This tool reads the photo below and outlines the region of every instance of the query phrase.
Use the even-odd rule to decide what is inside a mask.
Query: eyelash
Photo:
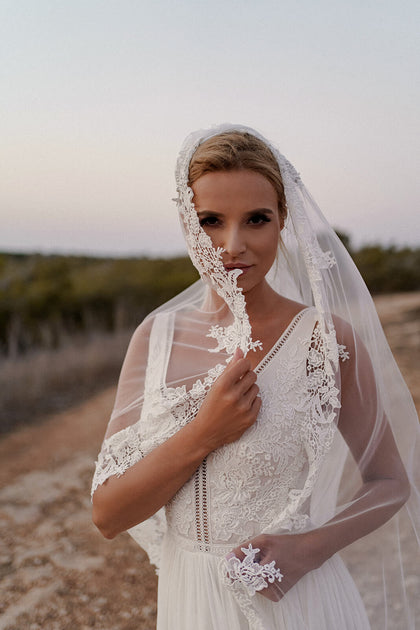
[[[249,220],[250,221],[252,221],[253,219],[257,219],[260,221],[257,223],[253,223],[253,225],[258,225],[271,222],[271,218],[265,214],[263,213],[255,213],[257,214],[251,216]]]
[[[248,222],[250,225],[255,226],[263,225],[263,224],[271,222],[271,218],[266,215],[262,213],[257,213],[248,218]],[[219,225],[219,220],[217,217],[209,215],[211,216],[200,218],[200,226],[205,227],[205,226],[210,227],[215,227]],[[253,221],[258,219],[258,222],[254,223]]]

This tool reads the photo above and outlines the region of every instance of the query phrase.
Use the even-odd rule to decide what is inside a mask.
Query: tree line
[[[16,356],[38,348],[58,348],[72,336],[99,332],[110,333],[132,328],[142,320],[147,313],[194,282],[198,276],[189,259],[181,257],[169,259],[152,259],[144,258],[110,259],[81,256],[8,254],[4,253],[0,255],[0,353],[7,356]]]
[[[57,348],[74,335],[87,334],[98,331],[111,333],[135,327],[147,313],[194,282],[199,276],[187,257],[164,259],[134,258],[102,258],[82,256],[1,253],[0,258],[0,354],[4,356],[18,356],[37,348]],[[350,253],[372,293],[381,293],[420,290],[420,248],[373,245],[367,245],[355,250],[346,234],[338,233]]]

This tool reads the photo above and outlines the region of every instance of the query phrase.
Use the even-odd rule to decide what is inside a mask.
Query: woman
[[[128,529],[160,569],[158,604],[158,630],[283,629],[366,629],[371,627],[359,592],[337,552],[380,527],[387,548],[374,551],[367,565],[379,599],[372,608],[379,628],[414,628],[413,616],[401,569],[395,574],[394,546],[399,554],[398,520],[414,483],[412,470],[419,430],[412,402],[389,352],[369,295],[345,250],[320,213],[291,165],[257,131],[228,125],[189,136],[177,163],[178,206],[191,259],[201,274],[201,281],[148,317],[135,332],[123,366],[115,407],[99,458],[93,486],[93,519],[106,538]],[[408,504],[413,524],[418,526],[418,495],[413,491]]]

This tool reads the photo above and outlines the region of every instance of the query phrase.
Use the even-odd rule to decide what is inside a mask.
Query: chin
[[[242,288],[243,293],[245,294],[253,290],[259,286],[262,282],[263,281],[257,282],[247,282],[245,278],[243,282],[241,282],[239,278],[238,283],[238,287]]]

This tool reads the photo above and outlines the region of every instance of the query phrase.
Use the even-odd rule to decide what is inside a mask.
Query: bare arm
[[[328,557],[337,551],[381,526],[395,514],[407,500],[409,495],[409,482],[394,439],[390,426],[377,398],[377,393],[374,372],[366,349],[359,339],[357,346],[358,359],[356,372],[355,362],[350,359],[342,365],[342,405],[338,427],[346,442],[358,466],[363,484],[356,493],[350,506],[321,528],[318,535],[320,547],[325,549]],[[350,352],[350,357],[355,356],[356,350],[353,341],[353,336],[348,325],[341,323],[338,330],[341,334]]]
[[[195,419],[172,437],[130,468],[120,477],[112,477],[96,490],[93,496],[93,521],[106,538],[110,538],[148,518],[169,501],[191,476],[206,456],[221,445],[237,440],[256,420],[260,406],[255,373],[250,370],[250,362],[237,350],[234,358],[223,373],[216,381],[206,397],[200,410]]]

